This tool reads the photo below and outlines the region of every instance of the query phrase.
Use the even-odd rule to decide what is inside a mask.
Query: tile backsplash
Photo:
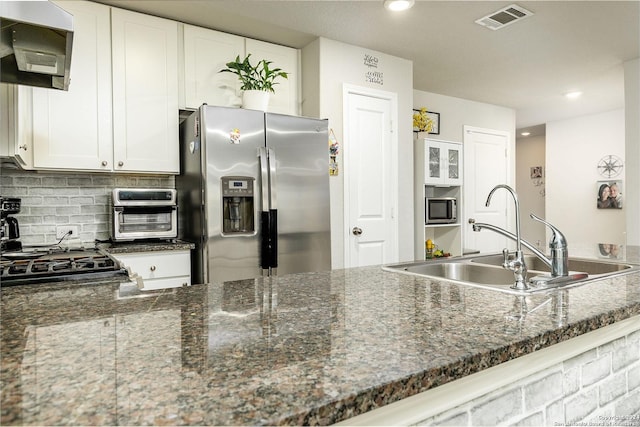
[[[139,188],[175,188],[175,176],[159,175],[126,175],[122,174],[38,172],[15,170],[2,168],[0,180],[0,195],[7,197],[17,197],[22,199],[21,212],[15,216],[19,223],[22,244],[29,245],[56,243],[56,226],[78,226],[79,238],[84,243],[92,243],[96,240],[107,240],[110,236],[110,223],[111,193],[114,188],[124,187]]]

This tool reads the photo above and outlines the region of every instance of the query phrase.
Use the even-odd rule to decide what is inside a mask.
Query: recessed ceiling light
[[[384,5],[388,10],[395,11],[401,11],[406,10],[414,6],[415,0],[384,0]]]
[[[569,99],[575,99],[581,96],[583,92],[579,91],[573,91],[565,94],[565,97]]]
[[[523,132],[522,131],[521,136],[529,136],[530,134],[530,132]]]

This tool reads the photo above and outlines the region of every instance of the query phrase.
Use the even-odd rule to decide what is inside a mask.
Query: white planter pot
[[[242,107],[246,109],[251,109],[258,110],[266,112],[267,111],[270,97],[270,93],[265,91],[253,90],[248,90],[243,92]]]

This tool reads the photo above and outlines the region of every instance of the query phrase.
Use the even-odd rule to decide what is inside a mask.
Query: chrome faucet
[[[505,248],[503,252],[504,262],[503,267],[513,271],[515,276],[515,283],[512,289],[527,290],[526,276],[527,270],[522,251],[522,245],[527,248],[551,270],[551,275],[536,276],[530,280],[534,286],[548,286],[586,277],[586,273],[570,273],[568,266],[568,249],[567,240],[561,231],[548,222],[534,214],[530,214],[530,218],[542,223],[551,229],[552,235],[548,245],[551,250],[550,258],[532,244],[521,238],[520,231],[520,217],[518,197],[514,190],[508,186],[500,184],[493,188],[489,194],[486,203],[488,208],[493,193],[499,188],[504,188],[513,196],[516,210],[516,235],[495,225],[480,223],[476,223],[474,219],[470,217],[469,222],[473,227],[473,231],[479,232],[483,229],[488,229],[515,241],[517,245],[514,258],[509,261],[509,251]]]
[[[509,259],[510,254],[507,248],[503,249],[503,267],[514,272],[515,282],[512,288],[519,290],[527,290],[528,288],[526,281],[527,268],[525,262],[522,249],[522,242],[520,230],[520,213],[518,197],[515,191],[510,187],[503,184],[499,184],[492,189],[489,194],[486,201],[485,206],[489,207],[492,196],[497,189],[502,188],[508,191],[514,199],[516,219],[516,250],[513,259]]]
[[[474,218],[470,218],[468,222],[473,225],[473,231],[478,232],[483,229],[487,229],[493,231],[506,237],[514,241],[517,241],[516,235],[495,225],[484,223],[476,223]],[[553,269],[551,260],[547,258],[545,254],[540,251],[537,247],[526,240],[521,238],[521,244],[533,253],[537,257],[551,270]]]

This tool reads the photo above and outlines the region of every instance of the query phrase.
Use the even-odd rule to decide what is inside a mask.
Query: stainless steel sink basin
[[[525,291],[510,289],[514,282],[514,273],[502,267],[503,259],[502,254],[492,254],[437,260],[423,261],[382,266],[382,270],[441,280],[448,280],[465,285],[520,295],[576,286],[595,279],[627,273],[633,271],[640,270],[640,266],[625,263],[573,258],[569,260],[570,275],[559,282],[552,285],[531,284],[530,289]],[[550,276],[550,269],[534,255],[526,255],[525,260],[528,269],[527,280],[541,276]],[[586,274],[577,275],[578,272]]]
[[[591,276],[619,272],[635,267],[630,264],[596,260],[574,258],[570,258],[568,264],[569,270],[574,271],[587,273]],[[503,262],[503,255],[496,255],[482,256],[471,258],[470,262],[486,265],[501,266]],[[525,262],[530,271],[534,270],[544,272],[548,272],[551,270],[539,259],[532,255],[525,255]]]
[[[431,262],[420,262],[416,264],[382,267],[391,271],[397,271],[415,274],[421,276],[427,276],[465,282],[472,282],[482,284],[487,284],[509,286],[514,283],[514,276],[512,272],[502,268],[498,268],[487,265],[475,264],[464,262],[444,261],[446,262],[435,261]]]

